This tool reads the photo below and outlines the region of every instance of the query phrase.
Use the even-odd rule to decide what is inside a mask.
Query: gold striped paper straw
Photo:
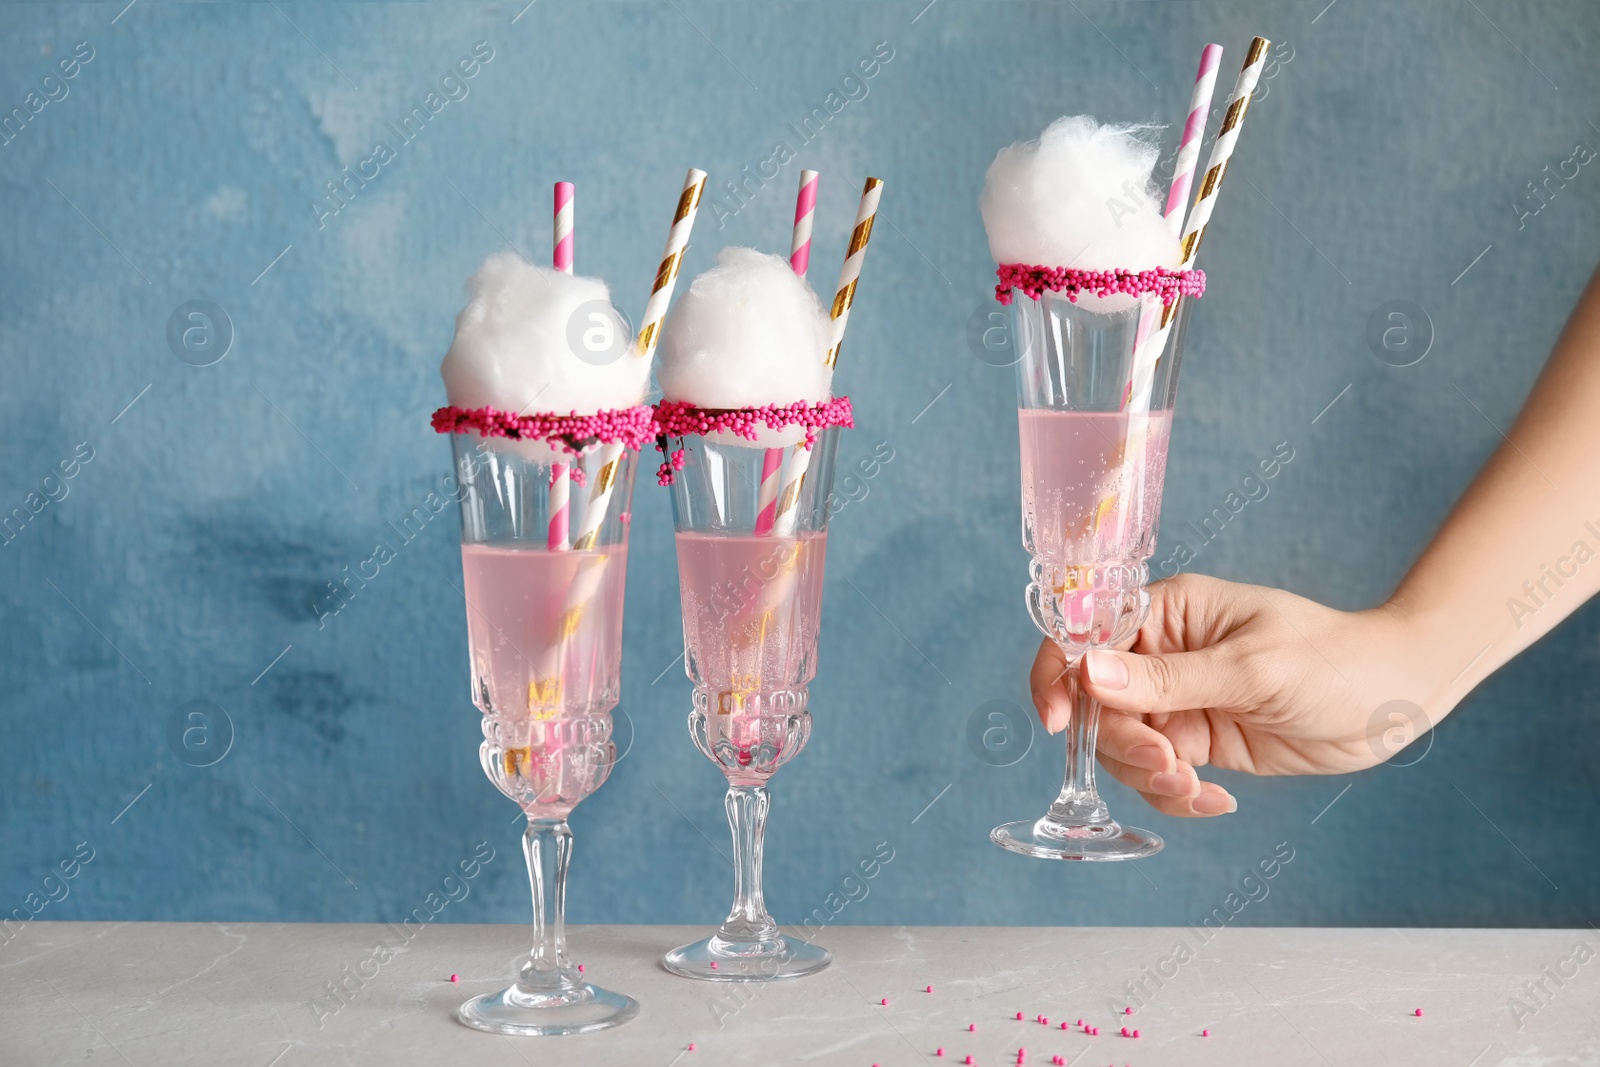
[[[836,365],[847,323],[884,183],[880,179],[868,177],[865,183],[849,245],[831,310],[833,325],[832,340],[824,361],[830,368]]]
[[[643,317],[636,344],[636,354],[646,358],[652,356],[659,339],[661,325],[668,307],[707,179],[707,173],[692,167],[687,174],[683,191],[678,203],[664,252]]]
[[[1181,240],[1182,258],[1180,269],[1189,269],[1195,261],[1252,98],[1260,78],[1271,42],[1260,36],[1254,38],[1249,48],[1216,138],[1192,209],[1185,224]],[[1160,325],[1167,328],[1175,317],[1181,296],[1166,307]]]
[[[603,578],[609,557],[601,555],[583,562],[567,592],[563,614],[555,643],[544,651],[535,666],[535,679],[529,686],[529,707],[535,719],[549,718],[560,710],[561,691],[560,664],[562,653],[575,634]],[[708,175],[703,171],[691,167],[678,202],[661,264],[658,269],[635,346],[636,355],[649,359],[653,355]],[[619,473],[625,447],[621,442],[603,444],[580,531],[572,543],[574,551],[595,550]]]
[[[1181,240],[1182,258],[1179,270],[1193,267],[1239,136],[1271,42],[1259,36],[1253,39],[1231,95],[1192,208],[1185,223]],[[1135,355],[1135,368],[1127,410],[1143,411],[1147,408],[1157,365],[1162,355],[1182,300],[1181,294],[1162,310],[1159,326],[1150,332]]]
[[[690,168],[677,205],[661,263],[658,268],[635,345],[635,355],[648,359],[652,357],[660,336],[660,329],[670,302],[708,175],[699,169]],[[600,465],[585,512],[582,529],[573,542],[574,549],[585,550],[594,548],[607,513],[609,500],[625,446],[616,443],[602,446]]]

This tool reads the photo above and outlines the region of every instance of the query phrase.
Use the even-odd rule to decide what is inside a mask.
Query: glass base
[[[740,982],[774,981],[805,976],[826,968],[831,961],[831,953],[826,949],[796,938],[779,934],[761,941],[744,941],[728,940],[716,935],[670,951],[662,958],[662,964],[669,972],[686,977],[709,981]]]
[[[601,1030],[623,1024],[638,1014],[639,1005],[633,998],[589,984],[583,984],[553,992],[536,992],[519,983],[497,993],[485,994],[467,1001],[457,1011],[457,1021],[473,1029],[509,1036],[538,1036],[572,1034]]]
[[[1164,843],[1158,835],[1142,829],[1122,826],[1113,820],[1101,822],[1068,822],[1048,817],[1035,820],[1025,820],[1008,823],[991,830],[991,842],[1009,851],[1038,858],[1087,861],[1112,861],[1149,857],[1161,851]]]

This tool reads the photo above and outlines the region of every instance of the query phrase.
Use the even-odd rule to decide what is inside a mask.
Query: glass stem
[[[730,785],[725,798],[725,806],[732,836],[735,883],[733,906],[718,935],[727,940],[745,941],[769,939],[777,934],[777,925],[765,908],[762,881],[764,836],[770,801],[768,790],[763,786]]]
[[[566,956],[564,921],[566,886],[572,851],[572,835],[566,820],[530,819],[523,835],[523,845],[529,873],[533,907],[533,945],[528,962],[523,969],[523,979],[541,976],[547,981],[560,977],[575,978],[576,972],[566,976],[569,966]]]
[[[1098,793],[1095,782],[1095,753],[1101,706],[1082,686],[1082,658],[1070,667],[1065,683],[1072,703],[1071,719],[1066,734],[1067,738],[1065,780],[1058,798],[1051,806],[1049,816],[1056,820],[1076,824],[1113,825],[1108,810]]]

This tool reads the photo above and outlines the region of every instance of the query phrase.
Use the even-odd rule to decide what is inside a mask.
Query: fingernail
[[[1129,681],[1129,672],[1127,666],[1113,653],[1101,650],[1093,650],[1085,654],[1084,666],[1090,681],[1097,686],[1105,689],[1118,690],[1125,689]]]
[[[1146,769],[1160,771],[1165,770],[1169,765],[1169,757],[1163,748],[1154,744],[1142,744],[1132,747],[1125,755],[1123,760],[1130,765]]]
[[[1237,800],[1232,796],[1225,793],[1207,792],[1195,798],[1192,803],[1193,809],[1197,812],[1209,815],[1217,815],[1237,812]]]
[[[1054,701],[1049,704],[1045,726],[1048,733],[1053,735],[1063,730],[1070,720],[1071,710],[1069,705]]]
[[[1173,772],[1154,774],[1151,779],[1151,789],[1157,792],[1177,796],[1186,796],[1192,793],[1195,787],[1195,779],[1185,774]],[[1196,806],[1198,811],[1198,800]]]

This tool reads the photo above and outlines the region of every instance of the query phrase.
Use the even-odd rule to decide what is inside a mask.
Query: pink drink
[[[627,550],[623,544],[596,551],[552,551],[534,547],[465,543],[462,550],[474,703],[494,725],[492,744],[507,776],[515,778],[502,788],[534,815],[562,815],[602,783],[610,767],[609,712],[619,700],[621,639]]]
[[[676,534],[684,626],[687,673],[696,685],[696,703],[704,703],[711,743],[732,744],[739,764],[749,764],[754,746],[785,744],[787,717],[805,710],[805,687],[816,674],[826,542],[826,531],[812,531],[789,537],[714,534],[683,532]]]
[[[1084,565],[1100,561],[1140,562],[1152,555],[1162,495],[1171,417],[1170,410],[1140,414],[1021,409],[1019,415],[1021,446],[1024,543],[1031,555],[1055,564]]]

